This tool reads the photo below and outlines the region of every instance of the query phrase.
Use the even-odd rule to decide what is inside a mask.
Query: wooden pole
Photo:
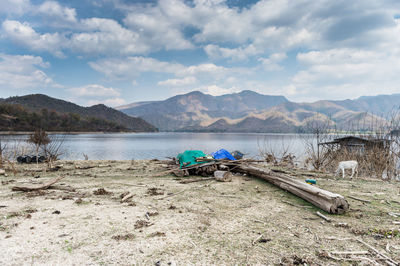
[[[265,169],[251,165],[239,164],[241,165],[236,165],[230,170],[236,172],[245,173],[265,180],[307,201],[325,211],[332,214],[343,214],[349,209],[349,205],[345,198],[341,195],[330,192],[297,180],[290,176],[273,172],[269,169]]]

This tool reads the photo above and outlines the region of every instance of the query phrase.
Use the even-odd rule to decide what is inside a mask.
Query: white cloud
[[[173,90],[175,94],[184,94],[193,91],[200,91],[206,94],[209,94],[215,96],[221,96],[219,95],[234,93],[239,92],[243,90],[242,88],[234,87],[223,87],[218,85],[212,84],[210,85],[204,85],[204,86],[187,89],[188,88],[176,88]]]
[[[187,67],[180,64],[166,62],[157,60],[157,59],[145,57],[129,57],[125,59],[116,58],[100,60],[88,63],[92,68],[110,78],[115,79],[134,79],[144,73],[149,72],[168,73],[180,78],[178,79],[171,79],[164,81],[160,81],[158,85],[171,85],[175,84],[186,85],[193,84],[197,79],[206,80],[222,79],[227,73],[234,70],[212,64],[204,64],[189,66]]]
[[[30,9],[31,5],[29,0],[2,0],[1,2],[0,9],[0,13],[10,14],[14,14],[21,15]]]
[[[276,53],[271,55],[267,58],[260,58],[257,60],[261,62],[264,69],[268,71],[276,71],[283,70],[283,68],[281,65],[277,64],[287,58],[287,55],[284,53]]]
[[[206,86],[198,88],[195,90],[199,90],[207,94],[214,95],[212,96],[217,96],[225,94],[231,94],[229,93],[239,92],[241,89],[234,87],[229,88],[225,88],[215,85],[208,85],[210,86]]]
[[[129,12],[123,22],[133,31],[140,33],[141,37],[141,41],[154,49],[158,49],[163,48],[167,50],[177,50],[190,49],[194,47],[190,41],[185,38],[182,30],[190,21],[190,9],[187,5],[180,1],[171,0],[173,1],[161,1],[158,6],[151,8],[147,6],[144,8],[134,8]]]
[[[157,84],[163,86],[172,86],[170,87],[181,86],[191,85],[193,84],[197,81],[195,77],[189,77],[191,76],[180,79],[166,79],[168,80],[158,82]]]
[[[129,30],[120,25],[119,23],[112,19],[94,18],[86,19],[81,21],[81,25],[83,32],[73,34],[70,40],[70,44],[69,45],[71,49],[79,53],[98,54],[109,54],[113,55],[120,54],[140,54],[149,52],[151,48],[140,40],[140,34]]]
[[[12,88],[18,89],[31,88],[45,87],[50,86],[57,86],[53,81],[42,69],[49,67],[49,63],[44,62],[42,58],[38,56],[26,55],[12,55],[0,54],[0,87],[9,89]]]
[[[158,73],[171,75],[171,78],[155,81],[158,86],[180,87],[185,86],[185,89],[196,89],[193,85],[210,86],[216,84],[222,87],[230,87],[235,84],[241,77],[250,75],[252,71],[245,68],[228,68],[211,63],[187,66],[146,57],[129,57],[125,59],[117,58],[104,59],[88,63],[93,69],[103,74],[111,80],[135,80],[142,75],[153,74],[152,78],[156,76],[154,73]]]
[[[336,99],[351,98],[357,97],[361,95],[372,95],[386,93],[393,93],[398,92],[400,81],[400,63],[398,59],[400,55],[400,50],[378,51],[345,48],[341,49],[334,49],[322,51],[314,51],[298,54],[297,59],[302,65],[304,69],[298,72],[292,79],[292,84],[300,94],[304,96],[309,95],[319,98],[332,98]]]
[[[314,22],[302,18],[310,16],[311,3],[303,0],[295,4],[279,0],[261,1],[247,8],[230,8],[225,1],[195,1],[191,5],[184,1],[174,0],[165,0],[153,5],[124,4],[118,3],[119,8],[127,13],[124,23],[133,31],[140,33],[142,41],[155,49],[163,46],[166,50],[177,49],[188,49],[193,48],[193,41],[198,44],[205,44],[204,50],[212,58],[228,58],[235,62],[245,60],[249,57],[267,51],[274,51],[301,46],[314,40],[318,35],[314,33]],[[239,47],[223,47],[225,43],[237,44]],[[188,32],[189,36],[184,35]]]
[[[120,96],[120,92],[113,88],[105,87],[101,85],[95,84],[92,84],[81,87],[70,88],[69,91],[76,96],[83,96],[94,97],[92,96],[101,97],[116,96]]]
[[[83,62],[89,58],[91,68],[103,74],[110,80],[125,79],[138,88],[145,84],[144,79],[153,79],[155,85],[174,87],[178,89],[200,89],[204,91],[231,91],[233,87],[269,92],[289,93],[294,97],[340,98],[384,92],[396,92],[399,82],[400,30],[399,19],[395,19],[400,6],[393,1],[373,1],[356,0],[349,4],[344,0],[333,1],[325,0],[317,1],[261,0],[254,4],[240,3],[239,7],[233,7],[223,0],[198,0],[194,1],[168,0],[146,3],[134,1],[105,1],[102,7],[96,7],[96,11],[102,11],[111,3],[117,5],[124,16],[116,20],[110,18],[113,9],[106,17],[99,12],[99,17],[81,17],[80,5],[75,3],[76,10],[65,5],[60,1],[36,1],[33,5],[27,0],[4,0],[0,8],[0,13],[5,15],[2,24],[2,37],[37,52],[48,52],[59,57],[72,52]],[[31,74],[37,80],[48,77],[40,65],[33,65],[33,69],[40,71]],[[299,51],[296,63],[283,70],[294,61],[293,55]],[[109,94],[108,98],[114,99],[123,97]],[[201,58],[203,50],[209,58]],[[278,73],[265,73],[265,71],[282,71]],[[176,50],[190,50],[182,53]]]
[[[63,57],[63,53],[61,52],[60,48],[63,42],[63,37],[57,33],[51,33],[40,34],[35,31],[27,22],[23,23],[13,20],[5,20],[2,24],[3,33],[9,38],[14,41],[27,47],[35,51],[48,51],[59,57]]]
[[[117,98],[112,98],[101,100],[90,100],[85,104],[88,106],[96,105],[99,104],[103,104],[112,107],[114,107],[126,104],[126,102],[124,99],[116,97]]]
[[[105,59],[88,63],[92,68],[110,78],[119,79],[131,79],[135,78],[144,72],[151,72],[174,73],[184,68],[182,65],[178,64],[161,61],[153,58],[139,57],[128,57],[124,59],[116,58]]]
[[[119,90],[111,87],[106,87],[102,85],[96,84],[90,84],[85,86],[70,88],[66,90],[71,94],[72,101],[81,103],[88,106],[99,104],[104,104],[112,107],[125,104],[126,102],[122,97],[121,99],[121,94]]]
[[[71,26],[75,25],[77,21],[77,17],[76,10],[62,5],[56,1],[45,1],[41,3],[36,5],[30,2],[30,0],[2,0],[0,7],[0,13],[6,14],[10,16],[21,16],[27,14],[31,16],[39,16],[41,21],[45,23],[47,27],[48,26]],[[47,23],[48,18],[50,23]]]
[[[201,77],[212,76],[217,77],[217,76],[221,77],[225,75],[228,71],[228,69],[222,66],[218,66],[212,63],[206,63],[208,64],[203,64],[190,66],[185,68],[183,68],[176,73],[179,76],[203,76]]]
[[[70,8],[63,6],[61,6],[58,2],[54,1],[46,1],[34,8],[33,7],[33,12],[53,18],[66,22],[71,23],[76,23],[77,21],[77,16],[76,11],[74,8]]]
[[[217,45],[211,44],[205,46],[204,49],[208,56],[213,59],[218,59],[222,58],[225,59],[229,59],[234,62],[243,61],[248,60],[250,56],[251,57],[255,55],[260,54],[262,51],[256,48],[252,45],[249,45],[245,47],[231,48],[227,48],[221,47]]]

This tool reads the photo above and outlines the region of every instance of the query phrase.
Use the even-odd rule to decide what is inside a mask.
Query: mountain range
[[[101,104],[88,107],[83,107],[70,102],[54,98],[41,94],[35,94],[4,99],[0,99],[0,131],[29,131],[39,127],[49,131],[68,131],[141,132],[170,131],[211,132],[269,132],[273,133],[306,132],[308,127],[315,122],[322,123],[343,130],[368,130],[384,124],[390,118],[389,114],[394,110],[398,110],[400,102],[400,94],[369,96],[365,96],[352,100],[335,101],[325,100],[309,103],[299,103],[293,102],[282,96],[263,95],[249,90],[238,93],[214,96],[195,91],[185,94],[177,95],[162,101],[156,101],[138,102],[118,107],[114,109]]]
[[[365,96],[352,100],[333,101],[325,100],[309,103],[300,103],[292,102],[283,96],[264,95],[248,90],[237,93],[218,96],[213,96],[196,91],[172,97],[162,101],[137,102],[115,108],[129,115],[140,117],[163,131],[221,132],[269,132],[273,133],[306,131],[307,126],[316,121],[327,123],[339,129],[367,130],[385,123],[390,112],[399,107],[400,101],[400,94],[369,96]]]
[[[4,99],[0,99],[0,130],[5,131],[30,131],[41,126],[44,130],[53,131],[95,131],[116,132],[120,131],[137,132],[152,132],[157,131],[157,128],[140,118],[129,116],[119,111],[101,104],[96,105],[89,107],[83,107],[70,102],[54,98],[41,94],[34,94],[17,97],[12,97]]]

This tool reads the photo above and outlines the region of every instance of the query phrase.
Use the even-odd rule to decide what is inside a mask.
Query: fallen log
[[[61,176],[56,178],[41,186],[36,187],[32,187],[16,186],[12,187],[12,191],[20,191],[27,192],[41,190],[47,189],[62,179],[66,177],[65,176]]]
[[[327,212],[333,214],[343,214],[349,209],[349,205],[345,198],[341,195],[330,192],[297,180],[289,176],[271,171],[271,170],[258,167],[251,165],[239,164],[241,165],[232,165],[231,171],[248,174],[265,180],[309,202]]]

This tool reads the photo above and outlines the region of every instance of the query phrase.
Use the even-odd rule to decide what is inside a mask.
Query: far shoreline
[[[61,134],[66,135],[70,135],[89,134],[116,134],[145,133],[160,133],[151,131],[150,132],[146,131],[136,131],[128,132],[130,131],[122,132],[106,132],[100,131],[102,132],[97,131],[93,132],[88,131],[82,132],[73,132],[55,131],[46,131],[47,134],[52,135]],[[32,134],[35,132],[33,131],[0,131],[0,135],[27,135]]]

